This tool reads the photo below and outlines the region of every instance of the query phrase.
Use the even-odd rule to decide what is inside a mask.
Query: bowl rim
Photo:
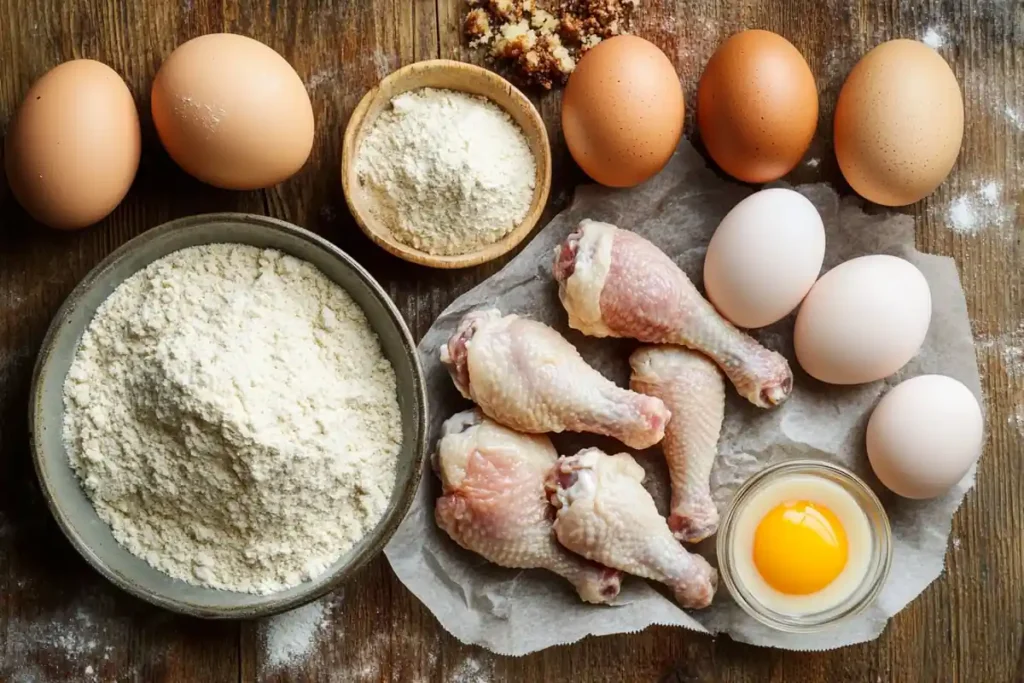
[[[132,238],[102,259],[74,288],[55,313],[41,343],[34,366],[29,390],[28,421],[29,445],[37,480],[51,514],[70,543],[92,568],[116,586],[147,603],[184,615],[213,619],[242,619],[270,616],[294,609],[313,601],[334,590],[381,553],[407,514],[416,495],[426,461],[428,413],[429,408],[423,371],[414,339],[397,307],[380,284],[352,257],[322,236],[283,220],[257,214],[237,212],[217,212],[183,217],[163,223]],[[82,538],[59,502],[58,495],[43,467],[43,454],[37,438],[37,406],[41,404],[41,376],[51,358],[55,336],[69,314],[100,277],[126,256],[144,244],[175,231],[218,221],[243,223],[256,229],[266,229],[297,237],[324,250],[350,268],[382,305],[401,338],[401,343],[411,360],[414,401],[419,413],[411,474],[400,493],[397,505],[376,524],[381,533],[358,558],[341,567],[326,581],[314,589],[299,592],[290,598],[274,601],[272,592],[265,604],[215,607],[201,606],[170,596],[146,590],[111,569],[95,550]]]
[[[341,159],[341,179],[347,206],[360,228],[373,242],[393,255],[410,262],[439,269],[457,269],[480,265],[505,255],[526,239],[539,222],[547,205],[552,181],[552,157],[546,124],[534,105],[522,91],[497,73],[473,64],[445,59],[430,59],[412,63],[398,69],[382,79],[362,97],[353,111],[344,129]],[[393,238],[389,231],[382,231],[375,227],[376,219],[366,216],[353,200],[354,184],[359,184],[355,174],[356,140],[362,130],[369,122],[366,115],[383,88],[411,73],[438,70],[464,71],[493,82],[509,93],[511,97],[520,103],[539,132],[542,154],[536,159],[540,180],[527,214],[515,228],[499,240],[478,250],[456,255],[435,255],[405,244]],[[488,98],[503,110],[510,114],[506,108]]]

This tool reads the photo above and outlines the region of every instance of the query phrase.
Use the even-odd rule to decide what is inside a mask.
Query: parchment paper
[[[871,409],[888,387],[919,374],[942,373],[962,381],[982,400],[969,319],[954,262],[948,258],[922,254],[914,248],[913,221],[909,217],[875,211],[867,215],[858,200],[841,198],[826,184],[796,187],[819,208],[827,230],[825,270],[856,256],[881,252],[905,257],[919,267],[930,283],[934,312],[923,351],[896,376],[873,384],[845,388],[826,386],[803,373],[792,357],[792,316],[756,334],[763,343],[787,355],[796,374],[794,393],[781,408],[769,411],[752,406],[729,389],[726,418],[712,479],[715,498],[721,512],[744,480],[768,464],[791,458],[822,458],[844,464],[869,482],[888,510],[895,537],[892,573],[878,601],[862,614],[825,633],[793,635],[772,631],[744,614],[722,585],[711,608],[686,613],[653,583],[627,576],[615,606],[582,604],[567,581],[543,571],[502,569],[459,547],[435,526],[433,508],[441,486],[432,471],[426,472],[411,510],[385,551],[398,577],[456,638],[502,654],[519,655],[594,635],[639,631],[653,624],[676,625],[702,632],[724,632],[740,641],[795,650],[829,649],[873,639],[880,634],[889,619],[923,591],[941,573],[953,514],[974,482],[974,470],[943,497],[927,502],[906,501],[888,492],[873,476],[864,451],[864,432]],[[578,190],[571,206],[554,218],[506,268],[455,301],[436,321],[419,345],[429,392],[432,448],[444,420],[470,404],[459,396],[437,354],[465,312],[485,305],[539,319],[561,331],[593,366],[625,387],[628,380],[628,356],[635,342],[586,338],[568,328],[551,273],[552,249],[584,218],[607,221],[642,234],[666,251],[699,286],[706,244],[725,213],[753,190],[718,177],[685,140],[666,169],[643,186],[623,191],[585,185]],[[664,510],[669,489],[662,455],[655,449],[637,456],[649,474],[645,483]],[[628,450],[612,440],[574,435],[554,438],[558,452],[569,455],[581,446],[596,444],[613,453]],[[715,564],[713,538],[696,548]]]

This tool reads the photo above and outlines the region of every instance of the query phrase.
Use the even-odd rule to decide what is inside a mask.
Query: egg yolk
[[[762,519],[755,532],[753,554],[754,563],[762,578],[774,589],[784,594],[805,595],[820,591],[838,577],[845,567],[848,557],[848,543],[845,531],[835,514],[825,506],[807,501],[790,501],[777,506]]]

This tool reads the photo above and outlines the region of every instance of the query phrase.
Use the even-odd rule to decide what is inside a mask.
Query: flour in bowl
[[[286,589],[321,574],[380,521],[394,487],[402,433],[395,374],[365,316],[350,296],[311,264],[278,252],[233,243],[187,248],[160,259],[126,280],[100,307],[80,341],[64,385],[64,435],[70,461],[95,509],[121,544],[159,570],[190,583],[227,590],[265,594]]]
[[[398,94],[374,122],[355,155],[359,181],[373,200],[376,212],[398,241],[432,254],[453,255],[468,253],[495,243],[519,225],[531,207],[536,181],[536,162],[523,131],[508,113],[487,98],[444,89],[427,88]]]

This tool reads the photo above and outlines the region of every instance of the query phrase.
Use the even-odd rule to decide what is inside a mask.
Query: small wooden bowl
[[[551,152],[545,125],[540,115],[525,95],[505,79],[481,67],[456,61],[438,59],[418,62],[399,69],[385,78],[365,95],[354,110],[344,134],[341,175],[346,201],[359,226],[374,242],[396,256],[411,262],[431,267],[449,269],[468,267],[487,262],[509,252],[529,234],[539,219],[546,205],[551,183]],[[393,235],[389,227],[374,214],[370,197],[359,182],[355,161],[359,147],[374,121],[396,95],[426,87],[454,90],[486,97],[505,110],[522,129],[536,161],[535,191],[531,205],[523,220],[502,239],[479,250],[450,256],[432,254],[400,242]]]

